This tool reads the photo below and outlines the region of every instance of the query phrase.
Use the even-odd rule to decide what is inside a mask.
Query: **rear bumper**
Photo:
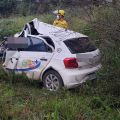
[[[68,69],[63,70],[65,71],[60,71],[60,73],[62,77],[64,85],[66,88],[73,88],[79,85],[87,80],[90,80],[95,79],[95,75],[92,79],[91,74],[93,73],[94,76],[95,72],[101,68],[101,64],[98,65],[92,68],[82,70],[76,69],[70,69],[72,70]]]

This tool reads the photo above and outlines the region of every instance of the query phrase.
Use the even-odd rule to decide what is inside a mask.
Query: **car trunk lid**
[[[100,56],[100,51],[96,48],[94,44],[90,42],[91,41],[87,38],[89,37],[83,37],[81,38],[75,38],[68,40],[64,41],[65,44],[68,48],[70,52],[74,55],[75,55],[76,59],[76,60],[78,63],[78,67],[81,68],[88,68],[93,67],[99,64],[100,62],[101,54]]]

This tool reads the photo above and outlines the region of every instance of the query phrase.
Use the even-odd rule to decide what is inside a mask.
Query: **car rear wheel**
[[[61,77],[58,72],[57,72],[53,70],[50,70],[46,72],[43,77],[43,84],[46,89],[52,91],[56,91],[60,89],[63,85],[63,82]]]

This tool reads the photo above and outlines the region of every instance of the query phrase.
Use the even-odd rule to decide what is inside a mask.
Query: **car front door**
[[[46,67],[50,61],[53,55],[53,51],[52,48],[45,43],[43,38],[39,37],[40,38],[37,38],[33,36],[29,36],[28,38],[29,42],[29,47],[26,49],[24,49],[20,50],[19,55],[18,61],[17,65],[16,70],[19,74],[19,72],[25,73],[28,77],[28,78],[35,79],[36,79],[36,80],[40,78],[40,75],[41,73]]]

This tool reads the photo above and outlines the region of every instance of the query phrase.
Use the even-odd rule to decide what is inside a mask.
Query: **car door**
[[[32,36],[30,36],[28,37],[29,41],[29,47],[27,49],[23,49],[18,53],[20,54],[19,57],[17,65],[16,71],[20,73],[22,72],[23,73],[27,73],[25,74],[29,77],[27,78],[36,79],[41,79],[39,78],[41,73],[46,67],[50,61],[53,55],[53,53],[52,48],[45,43],[43,38],[39,37],[39,38]]]

